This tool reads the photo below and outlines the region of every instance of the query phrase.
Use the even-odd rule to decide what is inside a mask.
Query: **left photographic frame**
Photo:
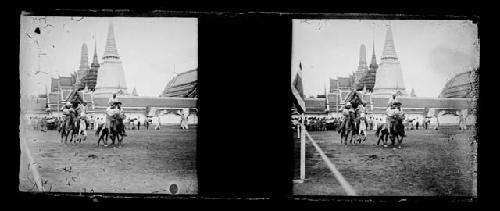
[[[24,12],[20,17],[20,115],[19,136],[21,152],[20,158],[19,191],[28,192],[174,194],[181,195],[199,194],[196,164],[198,75],[198,19],[194,17],[107,17],[35,16]]]

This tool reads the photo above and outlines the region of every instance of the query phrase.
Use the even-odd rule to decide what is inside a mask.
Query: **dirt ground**
[[[384,148],[376,145],[376,138],[373,131],[369,131],[367,141],[359,145],[351,145],[345,146],[340,144],[340,135],[335,131],[309,132],[325,153],[355,190],[358,195],[381,196],[477,196],[477,144],[472,144],[474,130],[465,131],[450,129],[437,130],[416,130],[407,131],[407,136],[403,141],[402,149]],[[306,145],[306,180],[302,183],[294,184],[294,195],[345,195],[345,193],[312,144],[308,141]],[[299,158],[300,140],[296,138],[296,179],[299,174]]]
[[[97,139],[94,135],[95,131],[89,129],[87,141],[77,144],[61,144],[57,131],[42,132],[22,129],[20,137],[28,146],[42,180],[45,191],[58,192],[87,192],[104,193],[108,192],[121,193],[148,193],[171,194],[171,186],[174,194],[197,194],[197,177],[195,160],[196,138],[196,127],[191,127],[187,130],[182,130],[177,126],[164,126],[159,130],[128,130],[128,135],[124,140],[123,145],[119,147],[107,146],[97,146]],[[19,191],[37,191],[33,184],[33,176],[29,169],[25,150],[21,149]],[[177,185],[177,192],[172,188]]]

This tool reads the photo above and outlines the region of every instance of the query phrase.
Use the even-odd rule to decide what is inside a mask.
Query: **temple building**
[[[376,74],[378,67],[377,60],[376,62],[375,48],[373,44],[373,50],[372,55],[371,62],[369,66],[369,69],[362,80],[363,85],[366,89],[367,92],[372,92],[375,84],[376,78]]]
[[[103,61],[98,72],[97,76],[97,80],[95,88],[94,95],[99,96],[104,96],[108,97],[112,95],[112,93],[117,92],[123,95],[127,95],[127,88],[124,71],[117,48],[114,33],[113,24],[110,22],[108,29],[108,32],[104,54],[102,58]]]
[[[468,98],[475,97],[474,91],[475,85],[475,75],[474,71],[468,71],[466,72],[460,73],[456,75],[445,84],[445,86],[441,92],[439,96],[439,97],[444,98]]]
[[[96,86],[97,80],[98,71],[100,66],[98,60],[97,52],[96,43],[95,43],[93,59],[89,70],[88,73],[85,78],[85,83],[88,87],[89,92],[90,91],[94,91]]]
[[[375,84],[373,90],[373,95],[382,96],[389,96],[396,92],[401,96],[407,96],[403,79],[402,70],[395,48],[392,31],[389,24],[387,27],[386,35],[383,52],[380,65],[376,73],[376,77]]]
[[[474,71],[470,71],[459,74],[447,82],[441,93],[438,97],[417,97],[414,89],[412,89],[410,94],[407,94],[402,76],[402,70],[395,49],[391,28],[388,26],[385,39],[384,49],[380,66],[377,65],[375,50],[373,49],[371,64],[368,70],[360,82],[355,80],[362,71],[366,71],[364,59],[363,45],[360,50],[360,62],[356,73],[347,77],[339,77],[336,79],[330,79],[330,87],[325,99],[321,97],[313,98],[305,98],[305,116],[326,116],[341,117],[340,110],[345,104],[346,97],[354,88],[358,91],[362,89],[361,95],[363,101],[367,103],[366,109],[367,113],[371,117],[380,119],[386,117],[386,112],[389,97],[395,92],[399,92],[399,99],[403,106],[407,119],[412,119],[421,123],[425,120],[430,120],[432,125],[439,127],[458,127],[459,121],[464,120],[468,126],[476,125],[475,111],[477,92],[477,84],[475,84],[476,75]]]
[[[77,77],[75,85],[75,88],[79,90],[83,89],[85,86],[85,78],[88,73],[90,69],[88,62],[88,49],[86,44],[84,42],[82,45],[81,52],[81,56],[79,68],[77,71]]]
[[[362,44],[360,48],[360,55],[359,62],[358,66],[357,71],[354,72],[354,81],[355,89],[359,91],[360,90],[362,90],[364,86],[363,79],[367,73],[368,72],[368,68],[366,60],[366,48],[364,44]]]
[[[193,69],[179,74],[169,81],[166,87],[160,96],[161,97],[177,97],[196,98],[198,95],[197,69]]]
[[[139,96],[135,87],[130,95],[128,95],[125,81],[124,70],[117,50],[113,27],[114,26],[110,23],[106,42],[105,51],[102,58],[103,62],[99,65],[96,46],[94,48],[94,53],[92,62],[90,68],[88,66],[88,50],[86,44],[82,44],[80,67],[77,72],[73,73],[68,77],[52,78],[52,82],[50,92],[45,95],[36,97],[32,99],[27,99],[28,115],[46,115],[49,113],[55,116],[62,116],[61,108],[68,102],[83,102],[87,103],[87,112],[91,118],[105,118],[105,111],[109,106],[108,101],[113,92],[118,91],[119,93],[117,97],[122,103],[122,107],[124,111],[129,119],[137,119],[143,123],[147,120],[151,120],[153,124],[159,123],[164,124],[179,124],[181,119],[180,112],[188,112],[188,123],[193,124],[197,124],[198,120],[197,97],[198,95],[197,68],[179,74],[172,79],[167,85],[160,97],[155,97]]]

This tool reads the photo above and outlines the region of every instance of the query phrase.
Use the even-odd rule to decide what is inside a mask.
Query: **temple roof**
[[[325,113],[326,106],[325,104],[326,99],[324,98],[307,98],[303,101],[305,101],[306,111],[306,113]]]
[[[146,106],[155,107],[159,107],[180,108],[197,108],[197,98],[186,98],[164,97],[155,97],[133,96],[116,96],[122,103],[122,107],[148,107]],[[94,97],[95,106],[103,106],[107,107],[109,98],[99,97]]]
[[[161,95],[163,97],[197,97],[197,86],[198,82],[197,79],[197,67],[196,69],[190,70],[179,74],[169,81],[166,87]]]
[[[440,97],[449,98],[451,97],[456,98],[474,97],[472,92],[474,88],[475,83],[473,73],[472,71],[468,71],[466,72],[460,73],[455,76],[446,83],[444,88],[443,89],[440,94]]]

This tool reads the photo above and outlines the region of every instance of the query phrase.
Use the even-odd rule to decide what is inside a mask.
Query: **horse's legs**
[[[60,131],[60,135],[61,143],[63,143],[64,132],[65,131],[61,129]]]

